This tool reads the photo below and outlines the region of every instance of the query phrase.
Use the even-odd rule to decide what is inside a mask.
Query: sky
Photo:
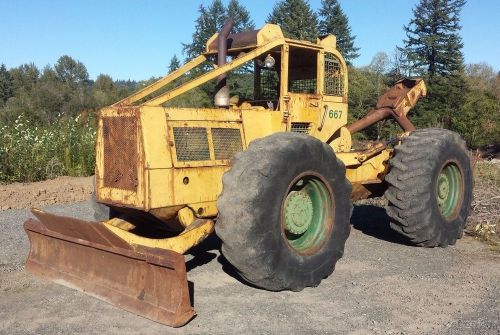
[[[109,74],[115,79],[141,80],[166,74],[171,58],[175,54],[182,59],[182,44],[191,41],[200,4],[209,5],[211,0],[49,0],[0,0],[0,62],[9,68],[32,62],[40,68],[54,64],[61,55],[68,55],[82,62],[87,68],[91,79],[95,79],[101,73]],[[376,53],[382,51],[391,55],[396,45],[401,46],[405,37],[403,26],[408,24],[412,16],[412,10],[419,0],[339,0],[348,19],[353,33],[356,37],[355,43],[360,49],[360,57],[353,62],[355,66],[368,65]],[[469,0],[462,12],[462,36],[464,44],[465,63],[487,62],[496,70],[500,71],[500,22],[497,17],[500,12],[500,0]],[[249,10],[257,28],[261,27],[277,1],[263,0],[239,0]],[[321,0],[309,0],[311,7],[315,10],[321,6]],[[226,5],[229,0],[222,0]]]

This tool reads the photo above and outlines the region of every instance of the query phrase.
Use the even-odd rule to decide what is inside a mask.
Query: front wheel
[[[243,278],[257,286],[274,291],[287,289],[297,291],[307,286],[317,286],[323,278],[331,274],[337,261],[342,257],[346,240],[349,234],[352,205],[350,199],[351,187],[345,176],[345,168],[329,146],[310,136],[292,133],[277,133],[251,143],[248,149],[235,157],[231,168],[223,177],[223,191],[217,202],[219,214],[215,230],[222,241],[222,252]]]

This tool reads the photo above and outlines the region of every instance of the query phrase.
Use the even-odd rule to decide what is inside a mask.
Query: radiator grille
[[[232,128],[211,128],[215,159],[217,160],[230,159],[238,152],[242,151],[242,144],[240,130]]]
[[[302,122],[292,122],[291,127],[291,132],[302,133],[309,134],[310,130],[310,123]]]
[[[104,186],[107,187],[125,190],[136,191],[138,182],[137,177],[137,131],[138,125],[136,116],[114,116],[103,118],[103,135],[104,149],[103,153],[104,167]]]
[[[210,154],[206,127],[174,127],[173,129],[175,146],[176,148],[177,161],[181,162],[190,161],[201,161],[210,160]]]

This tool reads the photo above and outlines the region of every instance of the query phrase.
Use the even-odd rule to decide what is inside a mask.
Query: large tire
[[[274,291],[285,290],[299,291],[308,286],[317,286],[321,280],[332,273],[336,263],[343,255],[345,242],[349,235],[352,206],[350,199],[351,187],[345,176],[345,166],[336,157],[331,147],[308,135],[292,133],[278,133],[253,141],[247,150],[234,156],[231,169],[223,175],[223,190],[217,202],[219,213],[215,229],[222,242],[222,253],[244,279],[256,286]]]
[[[390,161],[391,169],[386,178],[388,188],[385,195],[389,202],[387,212],[391,220],[390,225],[392,229],[406,237],[413,244],[426,247],[446,246],[455,244],[456,240],[462,237],[464,225],[469,214],[472,197],[473,179],[470,157],[465,143],[458,134],[448,130],[435,128],[416,130],[403,140],[401,144],[395,147],[395,155]]]

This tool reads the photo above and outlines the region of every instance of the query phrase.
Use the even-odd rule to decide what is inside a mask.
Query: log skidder
[[[28,271],[77,288],[134,313],[171,326],[182,326],[195,316],[190,298],[184,254],[209,236],[215,229],[222,242],[222,253],[247,282],[265,289],[298,291],[308,286],[315,286],[332,272],[343,251],[350,229],[351,201],[381,195],[387,190],[392,227],[418,245],[443,246],[454,243],[461,234],[471,201],[472,183],[470,163],[464,143],[457,134],[438,129],[416,130],[406,115],[427,92],[424,80],[417,78],[400,80],[380,96],[375,107],[362,118],[352,123],[348,122],[348,66],[337,47],[335,35],[320,36],[313,42],[287,39],[278,25],[266,24],[258,30],[231,33],[234,22],[229,19],[222,29],[207,40],[203,53],[169,74],[99,112],[96,132],[95,223],[32,210],[37,219],[29,219],[24,226],[30,240],[30,251],[26,266]],[[353,146],[352,135],[387,118],[393,118],[403,128],[398,138]],[[209,83],[216,80],[213,108],[179,107],[175,99]],[[248,81],[243,94],[230,96],[231,81],[237,76]],[[251,71],[243,75],[237,71],[243,67]]]
[[[471,162],[465,143],[458,134],[444,129],[432,128],[416,130],[403,139],[401,144],[395,147],[395,155],[390,161],[391,169],[386,178],[389,185],[385,195],[389,201],[387,212],[391,219],[391,228],[406,237],[410,242],[419,246],[432,247],[439,246],[444,247],[455,244],[456,240],[462,237],[465,222],[470,210],[472,195],[473,182]]]

